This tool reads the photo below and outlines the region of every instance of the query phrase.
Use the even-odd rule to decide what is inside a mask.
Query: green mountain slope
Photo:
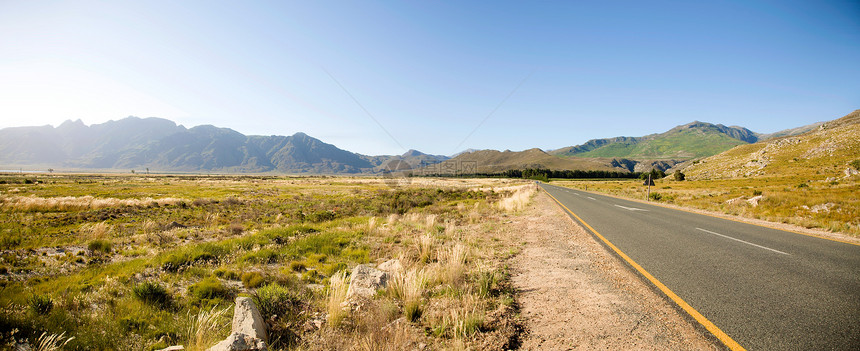
[[[581,145],[554,150],[551,154],[559,156],[594,157],[649,159],[689,159],[713,155],[729,149],[735,146],[755,142],[759,139],[757,134],[743,127],[729,127],[696,121],[688,124],[676,127],[664,133],[650,135],[642,137],[621,137],[591,140]]]
[[[821,124],[818,128],[810,130],[803,134],[771,139],[754,144],[738,146],[730,150],[697,162],[692,162],[682,170],[689,179],[722,179],[767,176],[813,175],[820,178],[841,178],[853,176],[860,165],[851,163],[860,160],[860,109],[842,118]]]

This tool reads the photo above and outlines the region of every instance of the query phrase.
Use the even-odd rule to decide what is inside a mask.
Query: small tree
[[[685,174],[680,171],[681,170],[676,170],[674,173],[674,179],[677,181],[684,181],[685,179]]]

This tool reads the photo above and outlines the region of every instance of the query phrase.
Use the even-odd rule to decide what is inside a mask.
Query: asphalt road
[[[546,191],[741,346],[750,350],[860,350],[860,246],[702,215],[546,184],[540,184]]]

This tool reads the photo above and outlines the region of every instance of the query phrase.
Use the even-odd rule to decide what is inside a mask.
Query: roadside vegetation
[[[700,180],[678,180],[674,174],[656,181],[651,188],[650,200],[745,217],[795,225],[807,228],[815,228],[860,237],[860,183],[860,176],[835,178],[826,175],[812,176],[795,176]],[[556,180],[553,184],[592,191],[596,191],[628,198],[644,200],[646,196],[646,187],[641,180]]]
[[[267,322],[271,349],[504,349],[515,345],[518,335],[517,308],[506,261],[515,251],[496,237],[507,216],[516,215],[530,200],[536,186],[515,180],[457,179],[414,179],[410,185],[392,188],[381,179],[334,177],[41,175],[25,177],[9,174],[0,178],[0,349],[47,343],[59,349],[78,350],[136,349],[151,350],[182,344],[188,350],[204,350],[229,334],[233,300],[240,295],[253,297]],[[352,269],[359,264],[377,265],[394,259],[399,267],[392,271],[390,284],[368,301],[351,301],[345,297]]]

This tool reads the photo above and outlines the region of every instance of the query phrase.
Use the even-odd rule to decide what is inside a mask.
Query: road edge
[[[674,303],[679,308],[706,330],[721,343],[730,350],[735,351],[743,351],[747,350],[734,340],[708,319],[661,282],[597,231],[581,218],[563,204],[545,189],[541,188],[554,202],[560,206],[576,221],[585,227],[593,236],[597,238],[617,256],[660,291],[666,297]]]

